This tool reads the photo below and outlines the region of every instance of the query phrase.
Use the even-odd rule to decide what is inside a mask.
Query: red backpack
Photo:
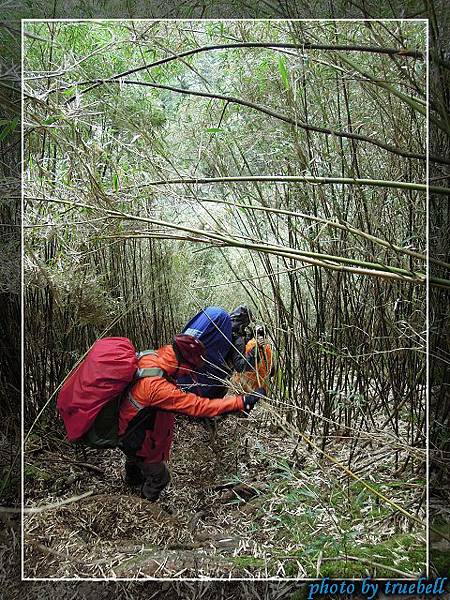
[[[64,383],[58,395],[57,408],[64,422],[68,440],[80,442],[99,448],[107,448],[116,447],[118,443],[118,416],[120,402],[124,391],[137,379],[150,376],[164,376],[164,371],[158,368],[138,369],[138,360],[142,356],[156,352],[153,349],[138,353],[130,339],[119,337],[111,337],[97,340],[83,361],[70,375]]]

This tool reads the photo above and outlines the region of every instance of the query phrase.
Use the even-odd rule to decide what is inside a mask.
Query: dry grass
[[[262,414],[244,420],[231,416],[220,420],[216,436],[198,422],[179,417],[171,464],[172,482],[157,504],[150,504],[122,482],[122,457],[118,451],[88,451],[85,457],[76,456],[71,446],[65,446],[55,455],[55,449],[30,447],[26,463],[28,505],[49,504],[93,490],[93,494],[72,504],[25,516],[25,572],[28,577],[193,578],[231,578],[310,577],[334,571],[338,577],[343,555],[347,567],[387,576],[419,572],[421,538],[416,526],[417,548],[408,547],[412,524],[402,516],[384,507],[364,490],[343,479],[339,470],[323,462],[319,454],[297,446],[279,427],[262,428]],[[388,447],[377,452],[375,469],[368,473],[372,449],[368,447],[359,455],[357,467],[376,485],[403,506],[417,507],[423,490],[418,479],[405,480],[397,487],[393,486],[392,473],[395,457]],[[406,536],[388,555],[372,556],[366,548],[387,544],[398,535]],[[348,452],[346,440],[337,438],[329,443],[328,450],[345,463]],[[414,554],[414,559],[399,556],[402,552]],[[73,462],[61,462],[61,453]],[[388,563],[398,555],[399,562]],[[95,465],[93,471],[83,463]]]

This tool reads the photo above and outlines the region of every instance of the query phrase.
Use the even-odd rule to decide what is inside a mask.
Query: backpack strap
[[[134,379],[133,381],[139,379],[146,377],[165,377],[165,372],[163,369],[156,367],[152,367],[150,368],[138,368],[135,374]]]
[[[160,368],[156,367],[152,367],[148,368],[139,368],[136,372],[133,380],[131,386],[138,380],[147,377],[162,377],[166,378],[167,376],[164,370]],[[133,398],[130,390],[129,389],[126,398],[139,412],[141,410],[146,407]],[[154,353],[154,351],[147,351],[147,353]]]
[[[141,351],[136,353],[137,358],[139,359],[144,356],[151,355],[155,355],[156,353],[156,351],[152,349],[148,349],[148,350]]]
[[[136,400],[134,398],[131,394],[130,391],[127,395],[127,399],[133,407],[139,411],[140,411],[145,408],[145,406]]]
[[[146,377],[166,377],[165,371],[160,368],[156,367],[151,367],[149,368],[138,368],[135,374],[133,380],[133,384],[137,380]],[[136,353],[137,358],[139,359],[145,356],[150,355],[157,355],[156,351],[153,349],[150,349],[142,351]]]

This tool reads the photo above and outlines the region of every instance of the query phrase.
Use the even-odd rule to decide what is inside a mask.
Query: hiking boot
[[[135,459],[127,457],[125,463],[125,483],[131,486],[141,486],[144,482],[144,476],[141,469],[141,463]]]
[[[160,494],[170,481],[170,473],[165,463],[161,462],[162,463],[144,463],[142,466],[142,472],[145,479],[142,486],[141,491],[143,497],[153,502],[158,500]]]
[[[214,418],[201,418],[200,420],[202,425],[212,438],[216,437],[217,436],[218,424],[216,419]]]

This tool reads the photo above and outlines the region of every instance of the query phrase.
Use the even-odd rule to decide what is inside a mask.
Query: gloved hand
[[[255,406],[258,401],[259,401],[260,397],[264,397],[266,394],[264,388],[260,387],[254,392],[250,394],[246,394],[243,396],[244,404],[244,411],[250,412]]]

